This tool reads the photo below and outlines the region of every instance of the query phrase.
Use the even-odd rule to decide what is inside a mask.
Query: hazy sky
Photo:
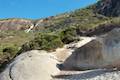
[[[71,11],[76,9],[81,8],[94,3],[97,1],[95,0],[0,0],[0,18],[16,18],[14,17],[19,18],[30,18],[34,19],[46,17],[51,16],[62,13]]]

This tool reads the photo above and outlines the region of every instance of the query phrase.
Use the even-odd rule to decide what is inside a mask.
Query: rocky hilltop
[[[97,5],[97,11],[101,14],[108,16],[120,16],[120,0],[100,0]]]
[[[0,30],[24,30],[30,27],[32,23],[32,21],[31,20],[21,19],[3,19],[5,20],[0,20]]]
[[[66,28],[67,27],[73,26],[78,28],[83,31],[85,30],[89,30],[97,27],[102,24],[108,24],[108,22],[109,22],[116,17],[120,16],[120,7],[119,9],[120,1],[118,0],[100,0],[95,4],[94,4],[82,9],[78,9],[74,11],[72,11],[68,13],[60,14],[55,16],[51,16],[47,18],[34,20],[28,19],[15,19],[17,18],[1,19],[0,22],[0,30],[24,30],[28,29],[32,26],[33,26],[32,30],[44,30],[48,31],[49,30],[53,31]]]

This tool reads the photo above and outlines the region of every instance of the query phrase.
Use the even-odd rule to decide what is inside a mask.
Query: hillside
[[[1,19],[0,22],[0,63],[2,64],[8,62],[19,52],[19,54],[24,51],[32,50],[33,49],[37,49],[41,50],[42,49],[50,51],[63,46],[64,44],[68,44],[74,41],[77,41],[76,36],[95,36],[109,31],[116,27],[120,27],[120,7],[119,9],[120,1],[118,0],[101,0],[96,3],[87,7],[82,9],[78,9],[74,11],[72,11],[68,13],[67,12],[65,13],[43,19],[32,20],[30,19],[15,19],[17,18]],[[24,32],[31,27],[32,26],[33,26],[32,30],[28,33]]]

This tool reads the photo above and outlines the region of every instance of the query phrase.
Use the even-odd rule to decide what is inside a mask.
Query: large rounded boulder
[[[55,57],[56,56],[54,56],[51,54],[50,54],[45,51],[40,51],[34,50],[32,51],[26,52],[22,54],[15,58],[15,59],[5,70],[5,71],[0,74],[0,80],[49,80],[53,78],[51,77],[59,73],[59,70],[56,66],[58,62],[57,61]]]
[[[120,61],[119,63],[120,59],[120,28],[117,28],[103,35],[97,36],[96,39],[95,39],[80,47],[75,49],[69,57],[64,61],[63,65],[65,69],[75,69],[84,70],[88,69],[103,68],[119,68],[120,66]]]

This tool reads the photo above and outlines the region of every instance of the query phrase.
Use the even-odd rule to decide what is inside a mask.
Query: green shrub
[[[61,39],[64,44],[68,44],[75,41],[77,36],[76,29],[77,28],[71,27],[70,27],[66,29],[61,31],[59,35],[60,35]]]
[[[62,47],[63,45],[63,43],[58,35],[53,33],[40,33],[37,35],[38,36],[34,38],[34,39],[27,43],[22,46],[22,51],[35,50],[33,49],[40,50],[53,50],[59,47]]]
[[[67,28],[58,32],[54,32],[44,33],[39,33],[35,35],[36,37],[32,40],[26,43],[22,46],[22,49],[17,53],[19,54],[26,51],[33,50],[44,50],[51,51],[52,49],[52,51],[59,47],[61,47],[65,44],[67,44],[75,41],[79,39],[75,38],[77,37],[76,28],[72,27],[68,27],[70,28]]]

